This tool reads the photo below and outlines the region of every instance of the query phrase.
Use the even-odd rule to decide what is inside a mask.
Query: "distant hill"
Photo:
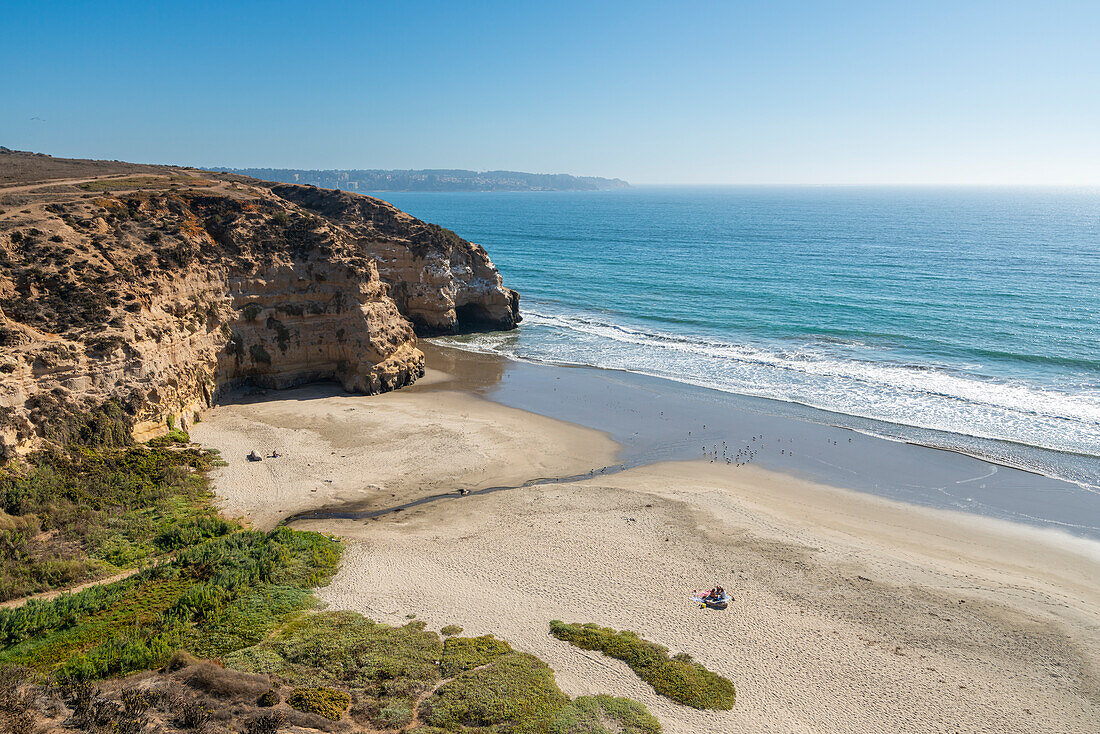
[[[508,171],[476,171],[451,169],[401,170],[316,170],[251,168],[239,169],[214,167],[207,170],[239,174],[263,180],[314,185],[323,188],[365,192],[388,191],[584,191],[626,188],[630,185],[621,179],[573,176],[566,174],[542,174]]]

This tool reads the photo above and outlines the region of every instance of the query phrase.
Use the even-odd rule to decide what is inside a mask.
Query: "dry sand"
[[[317,385],[254,396],[246,402],[224,404],[206,413],[190,432],[194,440],[207,447],[219,449],[228,464],[213,474],[226,514],[243,517],[256,527],[267,530],[293,514],[336,503],[386,507],[440,492],[519,484],[533,477],[568,475],[613,462],[617,444],[601,433],[491,403],[461,391],[436,388],[447,380],[442,373],[431,372],[415,387],[376,396],[348,395],[332,385]],[[280,457],[250,463],[244,458],[252,450],[266,457],[277,451]]]
[[[565,692],[627,695],[645,703],[669,732],[1084,732],[1100,732],[1100,553],[1098,544],[967,515],[916,508],[862,494],[811,484],[754,468],[690,462],[652,465],[589,480],[448,499],[375,520],[313,520],[296,526],[343,534],[350,542],[340,571],[320,596],[334,608],[354,609],[383,622],[404,623],[412,613],[436,629],[454,622],[471,634],[491,632],[549,662]],[[377,505],[395,504],[430,488],[494,486],[550,474],[570,474],[611,463],[615,446],[599,433],[508,408],[450,388],[435,374],[435,384],[374,398],[277,396],[272,402],[220,407],[195,428],[195,439],[222,449],[231,464],[215,478],[219,494],[261,527],[305,507],[378,495]],[[683,650],[736,683],[739,702],[730,712],[699,712],[658,697],[620,662],[558,642],[546,633],[553,618],[631,629],[678,652]],[[726,612],[699,610],[686,596],[718,580],[737,597]],[[285,450],[288,458],[247,465],[242,455],[252,448]]]

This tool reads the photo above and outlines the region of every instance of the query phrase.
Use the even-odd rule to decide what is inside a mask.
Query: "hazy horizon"
[[[567,3],[548,8],[499,3],[467,7],[425,2],[389,7],[320,2],[305,9],[284,3],[201,3],[173,6],[124,2],[100,7],[47,2],[7,9],[9,36],[0,51],[7,104],[0,111],[0,145],[61,156],[239,168],[504,170],[621,178],[635,185],[949,185],[1100,186],[1100,47],[1092,33],[1100,24],[1100,6],[1086,2],[929,4],[899,7],[866,2],[801,4],[797,7],[701,4],[674,11],[661,3]]]

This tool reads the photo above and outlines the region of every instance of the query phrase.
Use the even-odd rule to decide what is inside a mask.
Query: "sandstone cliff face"
[[[503,286],[501,277],[481,246],[463,240],[451,231],[418,220],[387,203],[370,197],[303,186],[282,184],[272,185],[271,192],[339,225],[356,238],[360,246],[374,254],[381,278],[391,287],[390,293],[400,309],[423,335],[487,329],[512,329],[520,322],[518,293]]]
[[[430,333],[474,327],[511,328],[518,322],[517,295],[505,288],[483,249],[368,197],[303,187],[266,184],[229,176],[170,174],[45,188],[0,189],[0,363],[0,449],[6,453],[65,438],[61,425],[79,412],[116,401],[139,439],[165,432],[170,424],[185,426],[227,388],[245,382],[275,389],[318,379],[336,379],[349,391],[375,393],[408,385],[424,372],[413,324]]]

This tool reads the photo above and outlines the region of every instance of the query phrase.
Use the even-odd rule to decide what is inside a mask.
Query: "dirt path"
[[[16,186],[4,186],[0,185],[0,194],[8,194],[28,191],[49,186],[66,185],[76,185],[95,181],[131,178],[136,174],[113,174],[108,176],[99,176],[65,179],[58,179],[43,181],[32,184],[23,184]],[[167,174],[140,174],[142,175],[167,177]]]
[[[66,593],[76,593],[95,586],[111,583],[126,579],[141,570],[140,566],[111,576],[90,581],[62,589],[57,589],[15,599],[0,602],[0,609],[18,608],[31,601],[48,601]]]
[[[470,673],[484,669],[491,665],[493,661],[475,667],[451,677],[442,679],[418,697],[413,706],[413,719],[405,728],[406,731],[412,731],[425,723],[421,721],[420,712],[423,702],[444,685],[454,680],[461,675],[465,673]]]
[[[67,593],[76,593],[92,587],[117,582],[130,577],[148,567],[148,564],[126,570],[110,576],[92,580],[61,589],[56,589],[40,593],[0,602],[0,609],[6,609],[17,608],[31,601],[48,601]],[[152,565],[157,565],[171,561],[177,556],[178,550],[173,552],[152,558]]]

